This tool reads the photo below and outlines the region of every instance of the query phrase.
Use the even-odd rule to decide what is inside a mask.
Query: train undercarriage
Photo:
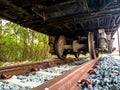
[[[115,48],[113,47],[113,43],[114,39],[113,36],[119,27],[120,25],[120,0],[0,0],[0,17],[7,20],[11,21],[24,27],[49,35],[49,39],[50,53],[53,54],[57,55],[58,57],[62,59],[66,58],[67,54],[74,54],[74,55],[77,59],[81,53],[82,54],[90,53],[91,58],[96,58],[96,55],[97,57],[99,53],[111,53]]]
[[[111,37],[111,33],[105,33],[105,30],[103,29],[99,29],[96,37],[94,34],[94,32],[88,32],[88,36],[84,37],[86,36],[79,36],[71,38],[69,37],[68,39],[67,37],[63,35],[55,36],[49,36],[49,43],[50,49],[50,53],[53,54],[57,55],[60,59],[62,59],[66,58],[67,54],[72,54],[77,58],[78,58],[80,54],[84,54],[89,53],[91,58],[94,59],[99,56],[97,55],[100,53],[110,53],[114,51],[116,49],[113,46],[113,44],[114,38]]]

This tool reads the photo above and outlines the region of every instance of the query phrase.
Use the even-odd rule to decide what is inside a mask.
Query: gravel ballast
[[[102,57],[98,64],[96,68],[95,67],[96,74],[94,74],[90,75],[89,80],[91,80],[93,84],[91,85],[85,85],[81,84],[83,90],[120,90],[120,57],[116,56],[108,56],[106,55]]]

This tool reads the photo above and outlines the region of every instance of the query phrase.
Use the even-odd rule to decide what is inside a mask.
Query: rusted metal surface
[[[65,59],[66,55],[67,55],[65,51],[64,45],[66,45],[66,39],[62,34],[61,37],[60,35],[56,41],[57,41],[55,44],[55,49],[57,56],[61,59]]]
[[[91,58],[91,59],[95,59],[97,56],[96,49],[95,51],[95,47],[94,43],[95,45],[94,37],[94,33],[93,32],[89,32],[88,35],[88,43],[89,51]]]
[[[35,71],[39,70],[39,68],[44,68],[42,69],[55,66],[64,64],[73,62],[73,61],[77,60],[81,60],[84,58],[80,58],[78,59],[72,59],[58,60],[57,59],[48,61],[34,63],[28,64],[24,64],[12,66],[6,66],[8,67],[4,66],[6,67],[0,67],[0,77],[6,79],[10,78],[11,76],[12,78],[12,74],[13,75],[23,74],[28,72]],[[88,57],[83,57],[86,58]]]
[[[89,62],[85,63],[74,69],[66,73],[65,73],[62,75],[47,82],[35,88],[32,89],[35,90],[81,90],[81,87],[78,87],[77,84],[78,81],[87,81],[91,82],[90,81],[85,79],[89,76],[90,69],[91,71],[92,69],[97,63],[100,58],[96,58],[98,59],[90,60]]]
[[[117,29],[117,33],[118,43],[119,55],[120,57],[120,40],[119,37],[120,39],[119,35],[119,31]]]

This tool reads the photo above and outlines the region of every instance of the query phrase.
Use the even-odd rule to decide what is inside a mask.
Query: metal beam
[[[100,9],[101,10],[105,10],[106,6],[107,8],[112,2],[113,4],[112,0],[106,0],[106,1],[102,6]]]
[[[86,13],[87,14],[80,14],[80,13],[73,15],[65,16],[57,18],[54,18],[46,20],[46,23],[52,23],[50,24],[54,23],[52,24],[58,23],[56,24],[61,23],[62,23],[65,22],[63,23],[67,22],[65,23],[69,22],[73,22],[75,19],[76,21],[79,20],[77,21],[82,20],[80,21],[85,20],[86,20],[94,18],[105,17],[112,16],[116,16],[120,15],[119,10],[120,12],[120,8],[116,8],[116,9],[105,10],[103,11],[93,12],[91,15]],[[118,11],[118,12],[117,13],[117,11]]]
[[[13,13],[15,13],[15,14],[20,16],[21,18],[21,16],[26,18],[31,17],[32,17],[31,14],[30,14],[26,11],[23,9],[19,7],[7,0],[0,0],[0,3],[6,6],[6,9],[4,10],[7,10]],[[0,13],[1,13],[1,12],[0,11]]]
[[[83,1],[88,13],[90,13],[90,10],[89,9],[87,0],[83,0]]]
[[[120,57],[120,43],[119,34],[119,30],[117,30],[117,33],[118,43],[119,55]]]

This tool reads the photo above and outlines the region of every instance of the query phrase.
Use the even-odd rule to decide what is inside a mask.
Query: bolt
[[[38,68],[33,68],[32,71],[37,72],[38,70]]]
[[[96,72],[93,68],[87,72],[90,74],[96,74]]]
[[[1,76],[2,79],[8,79],[12,77],[12,75],[7,75],[3,73]]]
[[[83,80],[80,81],[83,82],[84,82],[92,85],[92,81],[87,79],[83,79]]]

